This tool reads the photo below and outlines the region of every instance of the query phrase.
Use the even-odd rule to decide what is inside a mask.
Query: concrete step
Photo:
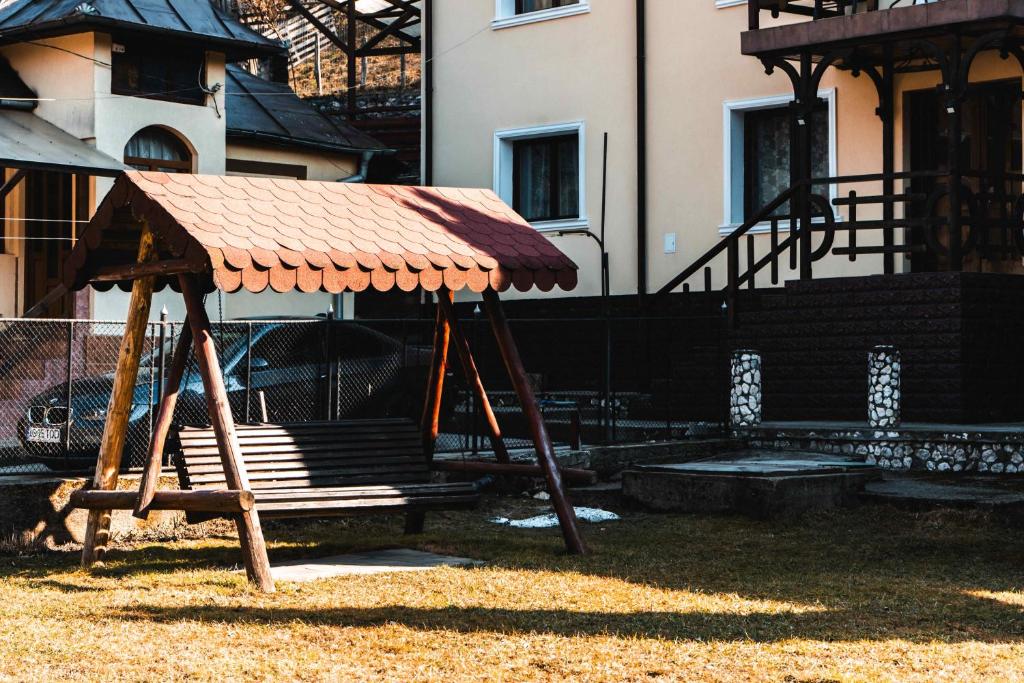
[[[796,451],[782,452],[742,450],[695,462],[635,466],[623,473],[623,498],[627,501],[651,510],[696,513],[737,513],[759,519],[771,519],[796,516],[810,511],[857,505],[859,494],[867,483],[880,477],[880,471],[855,459]]]

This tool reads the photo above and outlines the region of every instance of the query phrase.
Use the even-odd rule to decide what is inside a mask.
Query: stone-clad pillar
[[[901,376],[901,356],[899,351],[890,346],[876,346],[868,355],[868,416],[869,426],[876,428],[887,428],[896,427],[900,424]]]
[[[759,352],[751,350],[739,350],[734,352],[731,363],[731,380],[730,415],[732,427],[754,427],[762,422],[762,360]]]

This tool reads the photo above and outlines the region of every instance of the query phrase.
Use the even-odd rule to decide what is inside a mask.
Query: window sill
[[[764,221],[753,226],[746,234],[770,234],[771,230],[771,221]],[[719,226],[719,235],[724,237],[729,235],[743,224],[741,223],[727,223]],[[779,234],[788,233],[789,227],[787,222],[780,221],[779,226]],[[825,222],[823,218],[820,217],[816,218],[812,218],[812,224],[819,225]],[[834,219],[837,224],[843,222],[843,217],[837,214]]]
[[[716,8],[720,9],[730,7],[736,6],[743,5],[747,4],[747,0],[716,0],[715,2]]]
[[[541,232],[556,232],[566,230],[589,228],[589,218],[583,217],[582,218],[551,221],[540,221],[531,223],[532,227]]]
[[[503,17],[497,17],[491,21],[491,28],[495,30],[566,17],[590,12],[590,6],[588,1],[584,0],[578,4]]]

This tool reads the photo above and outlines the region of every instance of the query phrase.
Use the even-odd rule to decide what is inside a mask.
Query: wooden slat
[[[214,490],[208,491],[155,491],[148,507],[153,510],[174,510],[204,512],[241,512],[251,510],[254,505],[254,497],[251,491]],[[78,508],[108,510],[129,510],[134,508],[137,498],[137,493],[133,491],[80,490],[71,495],[71,506]]]
[[[351,485],[401,484],[418,483],[425,484],[429,482],[419,475],[396,473],[385,475],[366,475],[346,477],[331,477],[281,480],[259,480],[251,483],[251,487],[253,491],[273,489],[284,489],[300,487],[310,488],[331,487],[339,488]],[[209,488],[223,488],[224,482],[209,485]],[[207,485],[201,485],[195,488],[202,490],[207,490]]]
[[[436,508],[471,507],[477,504],[479,497],[474,495],[429,497],[409,499],[390,499],[386,500],[368,499],[352,501],[325,506],[321,503],[307,503],[301,502],[275,503],[264,505],[257,503],[257,509],[268,518],[322,516],[337,514],[367,514],[394,511],[404,511],[412,508],[423,509]]]
[[[293,443],[243,446],[242,451],[246,456],[274,453],[353,452],[403,449],[401,450],[421,449],[418,443],[411,442],[342,443],[297,444]],[[180,452],[188,458],[214,455],[215,448],[208,446],[180,449]]]
[[[353,433],[361,431],[380,432],[385,428],[390,432],[416,429],[415,424],[407,420],[384,420],[378,421],[370,420],[354,422],[320,422],[285,424],[258,424],[250,425],[240,424],[236,426],[238,433],[287,433],[326,432],[338,434]],[[181,436],[187,438],[197,434],[212,434],[213,430],[209,427],[191,427],[185,426],[178,431]]]
[[[293,490],[275,490],[260,492],[256,498],[257,503],[288,501],[317,501],[348,500],[364,498],[414,498],[419,496],[476,494],[472,486],[448,487],[444,485],[424,485],[420,487],[406,486],[369,490],[356,487],[333,489],[325,489],[317,488]]]
[[[350,451],[340,450],[326,450],[306,451],[293,449],[289,450],[272,450],[256,452],[246,452],[243,448],[243,453],[246,463],[299,460],[313,461],[346,458],[361,458],[365,457],[380,458],[389,458],[405,456],[412,457],[422,457],[422,451],[418,448],[401,447],[392,449],[366,450],[359,449]],[[197,454],[191,453],[180,453],[189,467],[207,464],[216,464],[220,461],[214,454]]]
[[[427,473],[428,469],[423,462],[380,467],[368,466],[327,468],[322,469],[305,467],[286,471],[260,471],[251,473],[250,481],[276,479],[331,477],[341,477],[393,473],[407,473],[418,472]],[[220,474],[200,474],[189,477],[193,482],[201,483],[213,480],[219,480]]]
[[[421,459],[406,456],[395,458],[369,458],[334,460],[328,460],[311,464],[304,460],[257,462],[246,459],[247,468],[250,473],[261,472],[287,472],[296,470],[311,471],[317,471],[334,469],[367,468],[383,469],[392,466],[416,465],[420,469],[426,469]],[[217,464],[207,464],[199,465],[189,463],[189,472],[192,477],[214,473],[223,472]]]
[[[390,485],[359,485],[335,487],[295,488],[284,488],[264,491],[259,493],[259,497],[268,496],[304,495],[311,492],[331,494],[342,494],[351,493],[371,496],[382,496],[392,492],[402,493],[407,492],[414,493],[435,490],[470,491],[476,489],[472,483],[464,482],[446,484],[422,483],[410,483]]]
[[[375,443],[386,442],[417,443],[416,434],[412,433],[408,435],[395,436],[382,434],[374,435],[369,434],[360,435],[358,439],[346,439],[340,435],[320,434],[304,436],[293,436],[239,437],[239,443],[244,448],[264,445],[283,444],[307,444],[312,445],[320,443]],[[216,445],[216,437],[204,438],[181,441],[181,448],[186,449]]]
[[[266,441],[285,439],[314,442],[327,438],[345,441],[393,439],[404,440],[415,432],[404,428],[386,432],[364,430],[356,432],[344,432],[332,433],[326,430],[306,431],[302,432],[296,431],[273,430],[264,432],[243,430],[237,435],[242,439],[255,443]],[[179,442],[183,446],[200,445],[216,436],[207,432],[197,432],[190,435],[180,435]]]

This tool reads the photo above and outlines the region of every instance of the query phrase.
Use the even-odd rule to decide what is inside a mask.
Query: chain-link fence
[[[518,319],[510,322],[553,439],[561,444],[622,442],[679,437],[696,421],[718,421],[724,413],[727,359],[694,319],[649,318]],[[238,422],[285,422],[362,417],[420,417],[432,352],[433,320],[421,319],[338,321],[318,320],[230,321],[214,325],[214,336],[233,413]],[[53,471],[85,473],[93,468],[103,429],[124,323],[86,320],[9,320],[0,320],[0,475]],[[141,468],[150,439],[155,412],[183,323],[168,321],[149,325],[130,417],[124,462],[128,468]],[[510,449],[529,447],[528,432],[486,319],[476,317],[461,322]],[[485,421],[451,350],[437,451],[473,453],[489,449]],[[202,425],[208,422],[201,379],[194,359],[189,358],[174,419],[177,425]]]

